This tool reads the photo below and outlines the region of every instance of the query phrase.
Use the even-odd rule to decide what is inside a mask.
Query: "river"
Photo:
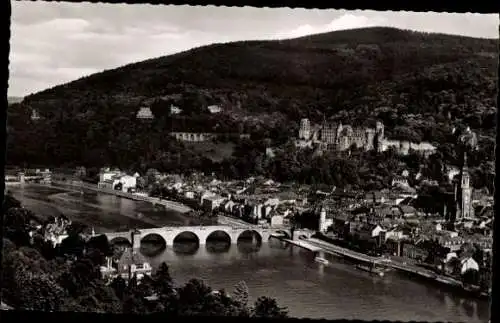
[[[291,315],[297,317],[336,319],[389,320],[487,322],[489,318],[489,305],[487,301],[463,298],[426,282],[414,281],[400,273],[394,272],[380,278],[355,269],[352,265],[328,256],[330,264],[325,266],[314,261],[314,255],[303,249],[275,240],[261,245],[258,251],[243,245],[233,245],[222,251],[214,245],[199,246],[194,252],[179,251],[170,246],[157,256],[149,257],[152,264],[156,265],[164,261],[168,263],[175,281],[181,284],[192,278],[200,278],[215,289],[223,288],[231,292],[235,284],[242,280],[247,283],[252,301],[262,295],[275,297],[281,305],[288,307]],[[23,188],[10,188],[14,196],[20,200],[26,208],[45,216],[63,214],[92,226],[98,231],[130,227],[144,228],[159,225],[182,225],[188,221],[176,212],[155,209],[149,204],[91,192],[74,192],[31,186]],[[140,218],[136,218],[139,212],[144,215]]]

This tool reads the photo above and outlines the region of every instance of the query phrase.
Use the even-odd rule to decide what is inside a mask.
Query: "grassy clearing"
[[[228,158],[232,155],[234,148],[234,143],[225,143],[203,142],[198,142],[196,143],[186,143],[187,147],[201,154],[215,162],[219,162],[226,158]]]

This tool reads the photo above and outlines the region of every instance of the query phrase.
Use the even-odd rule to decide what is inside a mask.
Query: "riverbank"
[[[163,205],[166,209],[175,211],[181,213],[187,213],[193,210],[190,207],[174,201],[162,199],[154,197],[147,196],[124,192],[115,190],[100,188],[97,185],[83,182],[81,181],[52,181],[52,185],[72,188],[75,189],[85,189],[95,191],[101,193],[112,195],[137,201],[141,201],[148,202],[154,205]]]
[[[342,256],[349,259],[352,254],[357,254],[357,258],[361,255],[363,255],[365,260],[375,259],[374,264],[387,268],[394,269],[400,272],[437,284],[465,295],[488,300],[489,296],[487,293],[474,291],[466,288],[462,282],[451,277],[439,274],[431,270],[419,266],[394,259],[384,258],[376,258],[358,253],[342,247],[337,246],[329,242],[323,241],[319,239],[312,238],[307,240],[310,243],[319,247],[323,247],[324,251],[335,250],[335,254]]]

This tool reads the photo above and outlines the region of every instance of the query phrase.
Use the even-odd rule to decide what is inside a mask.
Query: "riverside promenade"
[[[311,245],[321,247],[322,251],[332,253],[343,256],[346,258],[361,260],[367,262],[371,262],[374,264],[423,278],[424,279],[450,288],[484,298],[488,298],[489,294],[484,292],[476,295],[474,293],[468,292],[462,282],[454,278],[439,274],[431,270],[422,267],[410,262],[403,261],[397,257],[379,258],[369,256],[344,248],[332,244],[315,238],[307,239],[307,242]]]
[[[154,205],[161,205],[168,209],[176,211],[182,213],[186,213],[191,211],[192,209],[187,206],[177,202],[164,199],[131,193],[124,192],[116,190],[107,189],[101,188],[94,184],[87,183],[80,181],[52,181],[52,185],[57,186],[68,187],[72,189],[83,189],[95,191],[101,193],[118,196],[120,197],[138,201],[148,202]]]
[[[319,247],[325,252],[345,257],[345,258],[352,259],[359,261],[366,262],[374,264],[380,264],[385,260],[378,257],[374,257],[370,256],[338,246],[332,244],[315,238],[311,238],[306,241],[310,244],[314,246]]]

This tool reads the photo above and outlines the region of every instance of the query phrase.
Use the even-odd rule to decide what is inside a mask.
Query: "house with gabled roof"
[[[146,275],[152,275],[152,268],[150,264],[141,253],[131,248],[127,248],[123,253],[119,259],[116,264],[117,266],[116,270],[118,275],[127,280],[135,275],[139,281],[141,279]]]

